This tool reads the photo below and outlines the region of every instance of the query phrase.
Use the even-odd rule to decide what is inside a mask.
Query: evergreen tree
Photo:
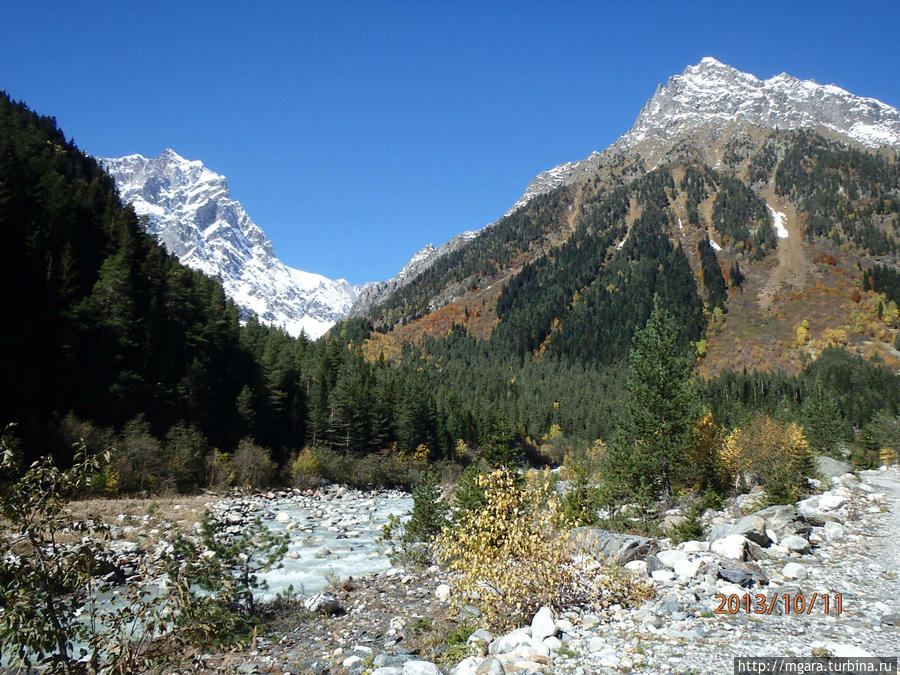
[[[840,458],[839,445],[844,435],[844,427],[840,409],[834,398],[826,390],[817,379],[812,390],[804,399],[801,406],[801,419],[804,431],[804,435],[812,448],[815,452]]]
[[[679,347],[679,326],[674,317],[659,306],[657,301],[645,327],[636,332],[629,360],[624,417],[618,433],[614,435],[603,469],[606,478],[635,490],[648,490],[650,495],[671,505],[675,488],[685,472],[692,441],[692,430],[699,416],[699,397],[691,380],[692,362]]]

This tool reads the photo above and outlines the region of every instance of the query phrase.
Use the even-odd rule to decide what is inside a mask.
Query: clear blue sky
[[[580,2],[248,2],[26,2],[6,2],[0,18],[0,87],[41,114],[53,115],[82,149],[97,156],[154,155],[168,147],[227,176],[233,194],[268,235],[284,263],[356,283],[390,277],[424,243],[442,243],[462,230],[480,227],[502,215],[538,172],[604,148],[629,128],[656,85],[707,55],[763,78],[786,72],[900,106],[900,2]]]

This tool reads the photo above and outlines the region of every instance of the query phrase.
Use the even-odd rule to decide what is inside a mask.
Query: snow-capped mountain
[[[688,66],[682,74],[673,76],[658,86],[654,94],[642,108],[632,128],[615,143],[601,153],[596,151],[583,160],[562,164],[536,176],[508,213],[524,205],[534,197],[564,185],[572,184],[594,171],[605,161],[626,152],[643,154],[647,159],[657,159],[676,141],[687,138],[695,143],[714,140],[747,127],[784,130],[811,129],[830,137],[836,137],[868,147],[900,147],[900,110],[875,99],[860,97],[834,85],[824,85],[782,74],[763,80],[724,64],[711,57],[704,57],[698,65]]]
[[[673,76],[658,86],[654,94],[642,108],[632,128],[602,152],[593,152],[584,159],[559,165],[537,175],[505,215],[509,215],[539,195],[562,186],[576,183],[597,171],[600,166],[619,162],[624,154],[639,155],[647,162],[656,164],[676,142],[687,139],[695,145],[710,144],[716,140],[752,127],[773,130],[810,129],[868,147],[900,147],[900,110],[874,99],[857,96],[835,85],[822,85],[783,74],[762,80],[724,64],[711,57],[704,57],[698,65],[688,66],[682,74]],[[477,235],[478,231],[463,232],[440,248],[429,245],[414,255],[397,276],[389,280],[367,284],[354,305],[350,315],[365,314],[434,263],[442,255],[459,247]]]
[[[335,280],[286,266],[278,258],[262,229],[254,223],[239,202],[231,198],[226,178],[205,167],[202,162],[187,160],[169,148],[151,159],[138,155],[100,160],[105,168],[115,179],[124,202],[131,203],[138,215],[147,217],[147,228],[167,249],[189,267],[220,278],[227,294],[244,310],[254,312],[262,322],[282,327],[295,337],[302,332],[313,338],[319,337],[347,313],[358,295],[358,289],[342,279]]]
[[[634,125],[616,144],[621,147],[631,147],[645,140],[664,142],[690,131],[744,124],[782,130],[806,128],[839,135],[868,147],[900,146],[900,110],[872,98],[862,98],[834,85],[821,85],[809,80],[800,80],[784,73],[764,80],[737,70],[707,56],[699,64],[687,67],[683,74],[671,77],[643,107]]]

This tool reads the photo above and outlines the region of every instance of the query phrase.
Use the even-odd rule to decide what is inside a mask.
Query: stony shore
[[[278,643],[260,640],[253,651],[196,656],[193,672],[283,673],[339,673],[385,675],[497,675],[515,672],[572,673],[578,675],[637,671],[651,673],[731,673],[733,656],[898,655],[900,643],[900,468],[828,477],[823,493],[789,507],[774,507],[752,514],[749,497],[739,499],[725,511],[707,514],[707,539],[673,546],[669,540],[653,541],[642,547],[618,540],[609,550],[636,574],[646,575],[656,589],[655,598],[629,610],[615,606],[603,613],[573,607],[555,614],[542,609],[531,624],[499,636],[480,629],[470,639],[472,655],[457,663],[440,662],[441,646],[428,643],[429,634],[442,635],[460,619],[449,612],[446,595],[453,581],[436,568],[414,573],[395,568],[344,583],[315,602],[334,602],[340,613],[315,612],[282,629]],[[477,611],[465,617],[470,626],[478,626]],[[758,604],[756,595],[765,596],[765,608]],[[750,611],[744,606],[749,593]]]

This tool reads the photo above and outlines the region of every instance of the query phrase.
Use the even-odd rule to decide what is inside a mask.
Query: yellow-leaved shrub
[[[564,526],[559,498],[547,476],[539,475],[524,479],[504,468],[477,477],[476,484],[484,490],[484,503],[462,515],[455,526],[445,528],[435,541],[439,559],[457,574],[454,591],[454,602],[458,604],[478,604],[487,623],[493,627],[503,629],[529,621],[537,609],[544,605],[557,608],[579,604],[627,604],[632,599],[647,597],[648,590],[635,577],[601,564],[573,539]]]

